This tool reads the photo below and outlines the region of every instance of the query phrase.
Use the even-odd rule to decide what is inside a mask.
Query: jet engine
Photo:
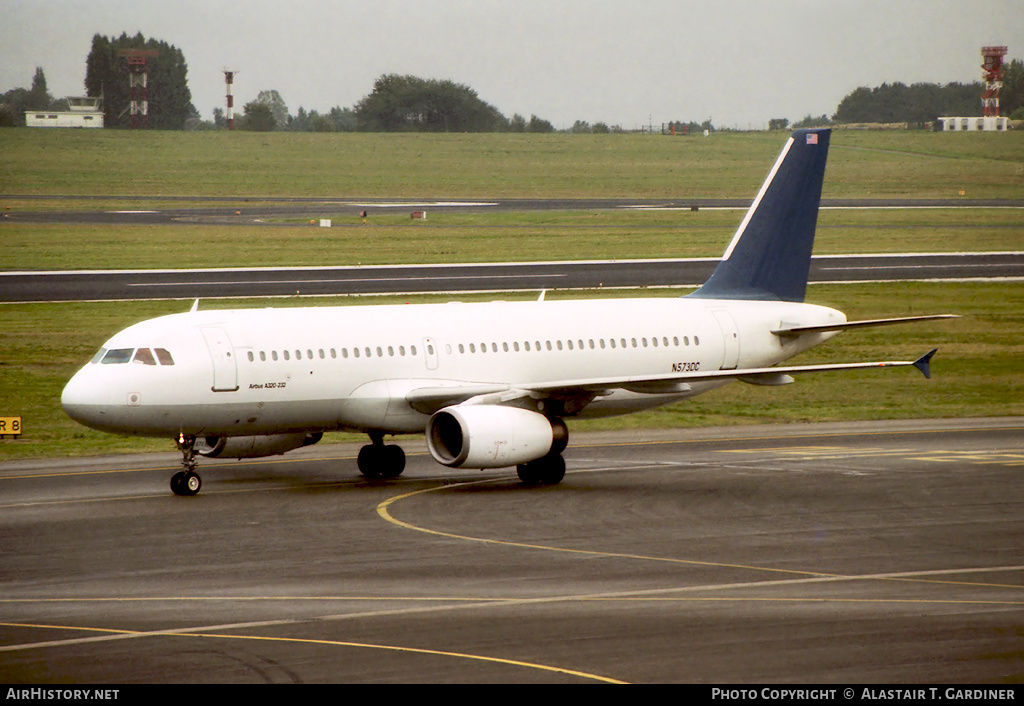
[[[196,450],[201,456],[216,458],[253,458],[283,454],[288,451],[317,443],[323,436],[322,432],[315,433],[300,433],[230,437],[206,437],[197,442]]]
[[[552,419],[533,411],[511,407],[487,405],[473,406],[450,406],[440,410],[431,417],[426,427],[426,438],[429,451],[437,462],[450,467],[497,468],[523,464],[564,450],[568,436],[567,428],[560,419]]]

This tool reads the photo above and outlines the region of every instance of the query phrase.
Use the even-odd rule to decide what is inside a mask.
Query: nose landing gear
[[[196,464],[195,458],[196,454],[195,445],[196,440],[195,436],[181,433],[176,441],[176,445],[183,455],[182,464],[182,470],[173,475],[170,482],[170,486],[173,493],[180,496],[195,496],[201,488],[201,477],[195,472]]]

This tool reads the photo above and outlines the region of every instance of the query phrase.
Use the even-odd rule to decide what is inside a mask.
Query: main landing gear
[[[554,485],[559,483],[563,480],[566,470],[566,464],[561,454],[568,446],[568,430],[562,419],[551,419],[554,434],[552,446],[546,456],[517,466],[517,473],[521,481],[527,485]]]
[[[555,485],[563,480],[566,470],[566,464],[560,453],[550,453],[544,457],[517,466],[517,474],[523,483],[529,485]]]
[[[405,468],[406,459],[403,449],[396,445],[384,445],[382,432],[370,432],[371,444],[363,446],[360,450],[357,459],[357,465],[360,472],[364,477],[372,479],[384,479],[395,478],[401,475]]]
[[[170,486],[173,493],[180,496],[195,496],[201,488],[201,477],[195,472],[196,464],[195,458],[196,454],[195,446],[196,438],[190,435],[180,434],[175,443],[183,455],[182,464],[183,469],[172,476]]]

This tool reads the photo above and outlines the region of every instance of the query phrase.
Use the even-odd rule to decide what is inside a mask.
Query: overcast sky
[[[93,35],[142,34],[175,45],[185,54],[193,103],[205,119],[225,104],[223,67],[236,68],[235,105],[239,108],[265,89],[277,89],[291,111],[355,106],[381,74],[395,73],[450,80],[467,85],[506,116],[535,114],[564,129],[578,119],[630,128],[676,120],[710,120],[724,127],[764,127],[770,118],[833,114],[840,100],[855,88],[891,82],[968,82],[980,80],[981,45],[1008,44],[1010,58],[1024,58],[1024,0],[521,0],[0,0],[0,91],[30,86],[36,65],[44,68],[50,92],[56,97],[84,94],[85,63]]]

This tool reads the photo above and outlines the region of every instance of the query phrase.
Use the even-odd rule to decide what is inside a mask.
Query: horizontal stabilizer
[[[628,389],[634,391],[671,392],[670,384],[680,385],[676,391],[683,391],[682,383],[708,382],[735,379],[753,384],[770,385],[782,385],[790,383],[789,376],[798,374],[914,366],[930,375],[928,364],[934,354],[934,350],[915,361],[883,361],[795,366],[775,366],[762,368],[698,371],[646,376],[628,376],[601,379],[597,378],[562,381],[556,383],[522,384],[515,386],[523,390],[543,394],[557,393],[562,396],[586,392],[598,394],[614,389]]]
[[[796,326],[778,329],[770,331],[775,335],[783,337],[794,337],[807,333],[817,333],[897,324],[923,321],[961,318],[956,315],[926,315],[924,316],[879,319],[855,321],[821,325],[805,326]]]

